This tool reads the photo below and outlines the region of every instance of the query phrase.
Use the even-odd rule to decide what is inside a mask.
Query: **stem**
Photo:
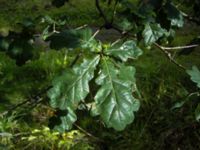
[[[0,116],[3,116],[9,113],[10,112],[12,112],[16,109],[30,102],[30,104],[36,104],[36,105],[44,100],[41,100],[41,96],[49,90],[52,86],[48,86],[48,87],[41,91],[36,95],[32,97],[31,97],[28,99],[27,99],[20,103],[12,107],[6,111],[0,114]]]
[[[187,69],[185,67],[175,61],[171,55],[171,53],[170,53],[165,49],[163,47],[156,43],[153,44],[158,48],[166,55],[169,60],[180,68],[185,71]]]
[[[112,17],[111,24],[113,23],[116,12],[117,4],[118,4],[118,0],[115,0],[114,8]]]
[[[88,24],[85,24],[85,25],[75,28],[75,30],[83,29],[84,28],[88,26]]]
[[[172,50],[185,49],[192,48],[200,46],[196,44],[193,45],[182,46],[170,47],[165,47],[160,45],[161,48],[165,50]]]
[[[102,30],[102,25],[92,36],[90,39],[91,39],[95,38],[98,33]]]
[[[88,136],[92,138],[97,141],[104,143],[104,141],[100,139],[97,137],[96,137],[81,127],[75,123],[74,125],[81,131]]]
[[[108,24],[108,19],[107,18],[103,12],[100,6],[99,1],[100,0],[95,0],[95,4],[98,11],[101,17],[103,17],[103,18],[106,24],[107,22]]]

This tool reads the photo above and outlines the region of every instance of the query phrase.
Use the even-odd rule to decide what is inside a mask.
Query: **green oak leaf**
[[[172,26],[183,27],[184,22],[183,17],[181,13],[173,4],[173,3],[168,2],[165,7],[166,9],[167,17],[169,21],[170,19],[171,23]]]
[[[97,92],[95,96],[95,100],[97,112],[108,127],[112,127],[117,130],[123,130],[126,126],[126,125],[131,123],[134,119],[134,111],[138,111],[140,102],[132,96],[133,85],[135,84],[135,80],[134,76],[135,72],[135,68],[130,66],[121,66],[119,70],[115,68],[113,64],[110,62],[105,59],[107,58],[103,58],[102,63],[102,68],[100,71],[98,78],[96,79],[96,83],[101,86],[99,90]]]
[[[64,48],[77,48],[88,49],[92,51],[97,51],[101,48],[99,42],[96,41],[92,35],[92,30],[88,28],[84,29],[76,30],[69,30],[63,31],[59,33],[55,33],[47,38],[47,41],[50,41],[50,48],[58,50]]]
[[[83,63],[79,65],[74,66],[73,69],[68,69],[60,76],[56,78],[53,82],[53,88],[48,91],[48,95],[50,99],[50,105],[54,108],[58,108],[62,110],[67,110],[65,109],[69,107],[75,109],[76,109],[80,101],[85,99],[85,98],[89,92],[89,82],[94,76],[94,71],[100,59],[99,54],[92,59],[84,59]]]
[[[195,66],[193,66],[191,70],[187,70],[186,72],[190,75],[192,81],[198,85],[196,86],[200,88],[200,73],[199,69]]]
[[[144,39],[144,41],[146,45],[150,45],[155,42],[161,37],[168,32],[162,28],[161,28],[160,24],[147,24],[146,23],[145,28],[142,34]]]
[[[119,58],[123,61],[128,61],[126,60],[130,58],[132,59],[136,59],[141,55],[142,55],[143,52],[142,51],[138,46],[137,48],[136,42],[132,40],[128,40],[130,41],[127,41],[121,45],[115,44],[117,45],[112,46],[105,51],[106,54],[108,55],[112,55]]]

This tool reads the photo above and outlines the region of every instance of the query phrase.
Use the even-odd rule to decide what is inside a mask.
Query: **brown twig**
[[[79,30],[84,28],[88,26],[88,24],[85,24],[79,27],[75,28],[75,30]]]
[[[160,45],[161,48],[165,50],[172,50],[185,49],[192,48],[200,46],[196,44],[193,45],[180,46],[172,47],[165,47]]]
[[[184,66],[175,61],[171,55],[171,53],[170,53],[165,49],[163,49],[163,47],[156,43],[153,44],[158,48],[166,55],[169,60],[180,68],[184,70],[185,72],[186,68]]]
[[[82,132],[89,137],[93,138],[94,140],[99,142],[104,143],[104,141],[100,139],[97,137],[96,137],[81,127],[75,123],[74,122],[74,126],[76,126],[76,128],[77,128]]]
[[[196,23],[198,25],[200,25],[200,20],[191,16],[190,16],[184,12],[182,10],[181,13],[183,16],[184,17],[189,21]]]
[[[98,33],[102,30],[103,26],[99,27],[99,29],[92,35],[91,39],[95,38]]]
[[[103,12],[100,6],[99,1],[100,0],[95,0],[95,4],[98,11],[101,17],[104,19],[105,23],[108,23],[108,19],[107,18]]]

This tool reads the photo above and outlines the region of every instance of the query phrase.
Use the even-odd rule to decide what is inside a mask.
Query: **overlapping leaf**
[[[77,116],[76,115],[72,109],[68,108],[67,111],[68,109],[68,114],[65,116],[61,116],[60,119],[61,121],[59,125],[55,125],[54,128],[56,130],[60,132],[65,132],[63,131],[70,130],[72,127],[73,123],[77,120]]]
[[[112,55],[119,58],[123,61],[127,61],[128,58],[135,59],[139,57],[141,54],[142,56],[142,50],[138,47],[137,46],[135,41],[131,40],[130,40],[128,41],[127,41],[121,45],[118,45],[118,44],[111,47],[106,50],[105,53],[109,55]]]
[[[92,30],[87,28],[88,29],[74,30],[67,30],[59,33],[55,33],[49,37],[48,36],[47,41],[50,41],[50,48],[58,50],[64,48],[79,48],[88,49],[92,51],[96,51],[96,49],[98,49],[99,44],[92,36]]]
[[[195,115],[196,121],[200,121],[200,104],[198,104],[195,110]]]
[[[165,30],[162,28],[161,28],[160,24],[146,24],[145,28],[142,34],[144,38],[144,41],[146,45],[150,45],[155,42],[161,37],[168,32],[165,31],[167,30]]]
[[[48,95],[50,98],[50,103],[52,107],[57,108],[64,110],[68,107],[75,109],[80,101],[84,99],[87,95],[89,92],[89,82],[94,76],[94,71],[99,61],[99,56],[97,56],[92,59],[84,59],[84,62],[80,65],[75,66],[73,69],[69,69],[64,72],[61,76],[56,78],[53,82],[53,88],[49,90]]]
[[[135,80],[134,75],[136,70],[132,67],[121,66],[120,70],[117,70],[112,63],[106,60],[106,58],[103,58],[102,65],[102,69],[99,76],[96,80],[96,83],[101,86],[97,93],[95,97],[96,107],[97,110],[95,110],[101,117],[108,127],[112,127],[117,130],[123,130],[127,124],[130,124],[134,119],[134,114],[133,112],[138,110],[139,106],[139,101],[135,99],[132,95],[132,88],[134,83],[135,85]]]
[[[183,17],[181,13],[172,3],[168,2],[165,7],[166,9],[167,17],[169,21],[170,19],[171,23],[172,26],[183,27],[184,21],[183,22]]]
[[[195,66],[193,66],[191,70],[187,70],[187,72],[190,76],[192,81],[198,85],[196,86],[200,88],[200,73],[199,69]]]

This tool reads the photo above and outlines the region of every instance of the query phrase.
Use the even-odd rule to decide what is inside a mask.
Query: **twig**
[[[0,116],[3,116],[14,110],[19,107],[24,105],[30,101],[29,99],[27,100],[26,100],[12,107],[6,111],[4,111],[4,112],[0,114]]]
[[[20,107],[28,103],[28,102],[32,102],[29,104],[33,104],[36,103],[36,105],[41,102],[44,101],[40,99],[40,96],[47,92],[52,86],[48,86],[48,87],[41,91],[36,95],[32,97],[31,97],[28,99],[27,99],[20,103],[12,107],[6,111],[4,111],[4,112],[0,114],[0,116],[4,116],[4,115],[8,114],[8,113],[13,111],[19,107]],[[35,101],[32,101],[33,100]]]
[[[88,24],[85,24],[85,25],[75,28],[75,30],[79,30],[84,28],[88,26]]]
[[[101,26],[92,36],[90,39],[91,39],[95,38],[98,33],[102,30],[103,26]]]
[[[97,137],[96,137],[90,133],[86,131],[86,130],[82,128],[78,125],[75,123],[74,125],[81,131],[88,136],[92,138],[97,141],[102,142],[100,143],[104,143],[104,141],[100,139]]]
[[[103,17],[103,18],[106,24],[107,22],[108,24],[108,19],[107,18],[103,12],[100,6],[99,1],[100,0],[95,0],[95,4],[98,11],[101,17]]]
[[[163,49],[163,47],[156,43],[153,44],[158,48],[166,55],[169,60],[180,68],[184,70],[186,70],[186,68],[180,64],[175,61],[171,55],[171,53],[170,53],[165,49]]]
[[[120,42],[122,39],[120,39],[122,38],[118,39],[111,44],[111,46],[112,46]]]
[[[145,129],[150,121],[152,117],[154,112],[155,112],[156,108],[155,106],[154,108],[151,112],[147,119],[147,120],[144,125],[137,139],[138,140],[141,138],[144,133]]]
[[[185,49],[192,48],[200,46],[196,44],[193,45],[182,46],[172,47],[165,47],[160,45],[161,48],[165,50],[172,50]]]
[[[117,0],[115,0],[114,8],[112,16],[111,25],[113,23],[116,12],[117,5],[119,1]]]
[[[200,25],[200,20],[191,16],[190,16],[184,12],[182,10],[181,13],[183,16],[184,17],[189,21],[196,23],[198,25]]]
[[[60,32],[56,30],[56,23],[54,21],[53,26],[53,33],[60,33]]]
[[[83,53],[80,53],[76,55],[76,56],[70,65],[70,67],[73,67],[76,63],[82,54]]]
[[[174,47],[165,47],[158,45],[160,44],[154,43],[153,43],[156,47],[160,49],[167,57],[170,61],[179,67],[184,70],[186,70],[186,68],[174,60],[172,56],[171,57],[171,53],[166,50],[177,49],[178,49],[182,48],[180,49],[187,48],[196,47],[197,45],[182,46]],[[118,28],[112,25],[113,26],[111,27],[117,31],[122,34],[122,36],[128,35],[136,39],[138,38],[134,35],[132,35],[128,32],[130,31],[127,31],[125,32]]]

